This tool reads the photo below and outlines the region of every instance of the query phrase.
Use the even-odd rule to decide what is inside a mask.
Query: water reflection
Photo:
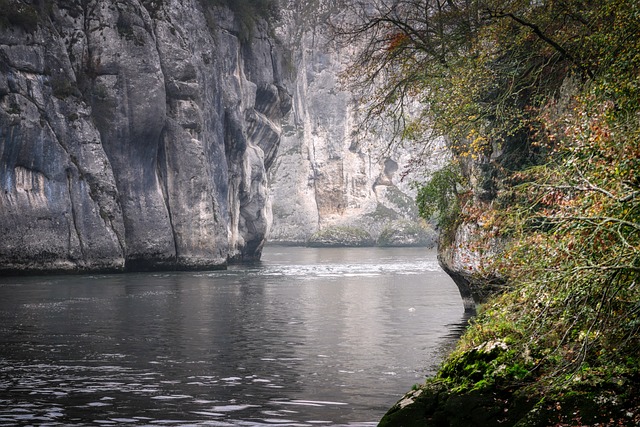
[[[207,273],[163,273],[62,277],[0,278],[0,424],[17,424],[258,425],[373,425],[406,390],[430,373],[466,321],[458,289],[437,266],[435,254],[419,249],[333,249],[269,248],[260,264]]]

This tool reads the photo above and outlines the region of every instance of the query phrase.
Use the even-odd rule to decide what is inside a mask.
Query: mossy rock
[[[495,427],[507,425],[512,425],[531,409],[532,404],[511,399],[509,394],[495,390],[490,392],[475,390],[463,393],[459,393],[452,391],[443,383],[432,381],[424,385],[421,389],[410,392],[390,410],[385,415],[378,425],[382,427],[392,427],[396,426],[411,427],[437,426],[460,427]],[[519,406],[513,405],[516,401]]]
[[[356,227],[330,227],[319,231],[312,236],[307,242],[307,246],[314,247],[366,247],[375,245],[375,241],[369,233],[364,229]]]
[[[497,340],[486,342],[472,349],[450,357],[448,361],[441,367],[438,376],[440,378],[454,382],[458,385],[464,385],[469,388],[478,388],[494,375],[497,368],[497,359],[508,351],[508,346],[502,341]]]
[[[387,226],[381,233],[377,240],[377,245],[384,247],[431,247],[435,246],[437,239],[437,235],[435,231],[416,222],[406,221],[394,221]]]
[[[428,427],[433,426],[464,427],[543,427],[555,425],[570,426],[640,426],[640,395],[636,379],[628,378],[625,387],[592,387],[577,391],[569,388],[560,393],[539,395],[520,383],[461,391],[451,388],[446,381],[435,379],[428,380],[421,388],[408,393],[386,413],[378,425],[382,427]]]
[[[376,221],[381,221],[379,222],[398,220],[399,216],[398,212],[390,208],[379,203],[374,211],[365,215],[370,218]]]

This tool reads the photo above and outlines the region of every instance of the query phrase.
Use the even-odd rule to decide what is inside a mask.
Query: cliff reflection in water
[[[460,326],[466,321],[456,285],[438,268],[435,253],[421,249],[320,249],[268,247],[261,263],[250,266],[235,266],[226,271],[190,273],[162,273],[58,277],[0,278],[0,409],[0,423],[122,424],[305,425],[375,424],[385,412],[412,384],[422,381],[459,334]]]

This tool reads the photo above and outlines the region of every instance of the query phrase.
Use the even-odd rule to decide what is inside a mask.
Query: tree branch
[[[519,24],[532,30],[538,37],[540,39],[555,49],[560,55],[568,60],[580,70],[582,74],[587,76],[592,80],[594,77],[594,73],[587,67],[579,61],[559,44],[544,34],[538,26],[530,22],[528,22],[516,16],[512,13],[495,11],[488,8],[486,10],[488,17],[496,19],[508,18]]]

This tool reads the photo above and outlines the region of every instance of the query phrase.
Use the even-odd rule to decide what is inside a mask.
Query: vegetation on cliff
[[[348,246],[346,247],[372,246],[376,243],[368,231],[358,227],[340,226],[328,227],[321,230],[312,235],[307,242],[307,245],[313,247],[335,247]]]
[[[243,41],[247,41],[254,35],[256,24],[260,19],[273,20],[278,19],[280,15],[280,9],[278,0],[205,0],[204,4],[209,4],[225,6],[231,10],[240,28],[240,36]]]
[[[464,221],[479,224],[479,232],[508,242],[503,252],[486,263],[493,277],[501,280],[503,292],[485,303],[454,352],[443,365],[437,377],[398,404],[383,421],[389,425],[429,424],[438,425],[603,425],[638,425],[640,419],[639,383],[640,379],[640,174],[640,5],[634,0],[499,1],[395,0],[354,7],[362,21],[345,32],[344,37],[368,40],[354,68],[353,84],[365,90],[369,117],[389,115],[403,139],[427,145],[436,138],[445,137],[454,155],[452,163],[419,190],[418,202],[423,216],[438,212],[441,225],[451,228]]]

